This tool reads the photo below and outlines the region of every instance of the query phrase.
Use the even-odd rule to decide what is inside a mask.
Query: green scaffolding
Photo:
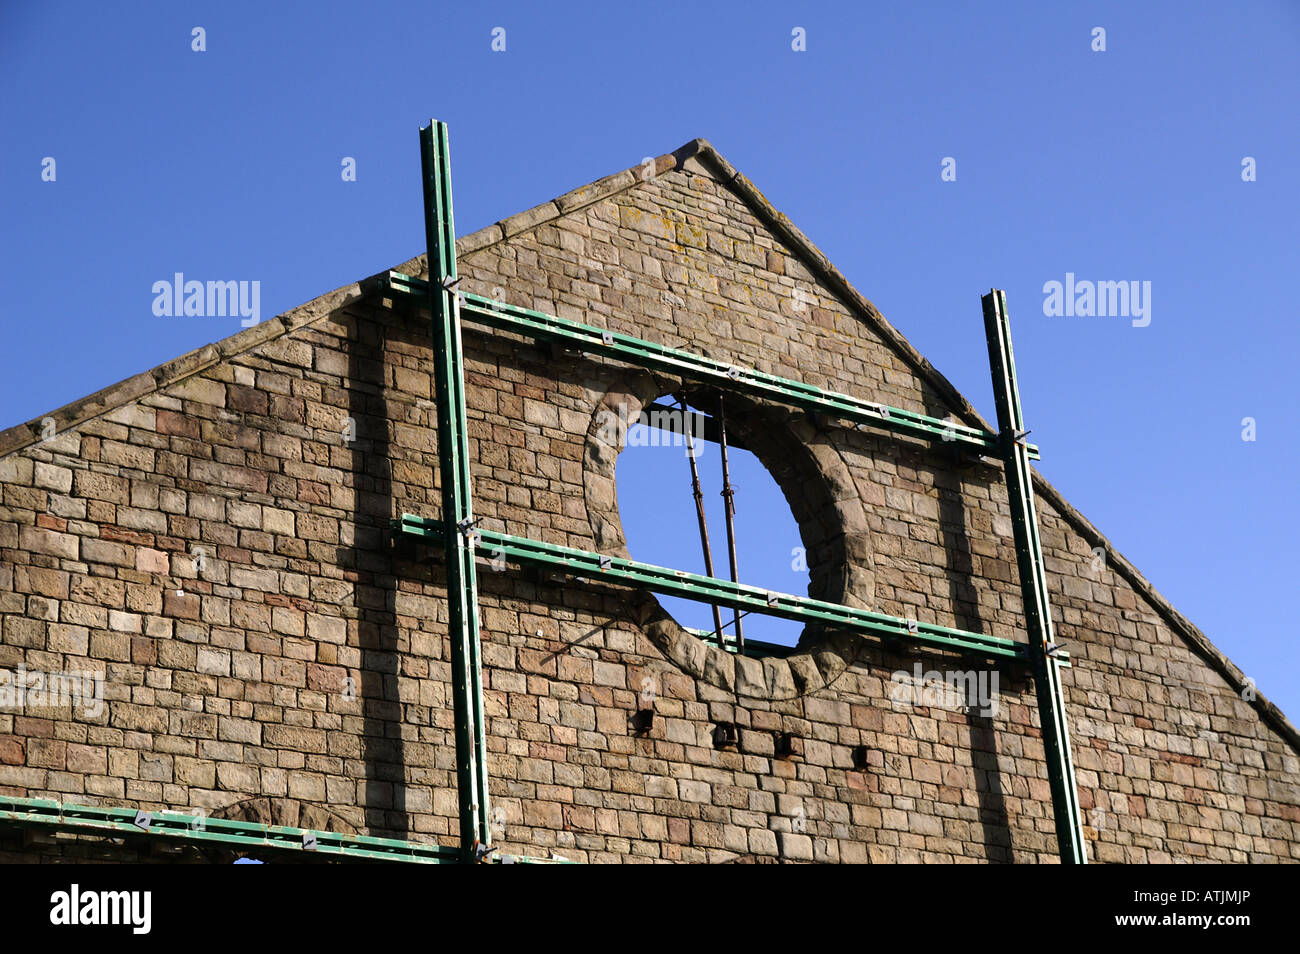
[[[1070,663],[1053,639],[1029,465],[1038,449],[1026,442],[1003,293],[995,291],[984,298],[987,337],[998,406],[999,434],[875,403],[474,294],[457,291],[447,126],[435,120],[421,129],[429,277],[427,281],[391,271],[379,279],[377,291],[395,300],[426,301],[432,315],[440,465],[442,469],[442,517],[435,519],[406,513],[393,523],[396,534],[440,546],[446,555],[463,855],[467,860],[491,850],[477,603],[473,552],[481,545],[495,558],[624,586],[967,653],[986,658],[1024,661],[1034,676],[1043,729],[1061,860],[1080,864],[1086,861],[1059,671]],[[478,526],[472,514],[461,345],[461,320],[689,379],[900,436],[936,441],[1002,460],[1008,484],[1029,641],[1019,642],[881,614],[492,531]],[[735,652],[736,643],[719,634],[716,641]]]
[[[1033,675],[1041,718],[1061,861],[1084,864],[1086,857],[1060,677],[1070,658],[1054,641],[1029,462],[1040,455],[1026,440],[1003,292],[995,290],[982,299],[998,415],[999,434],[879,404],[458,290],[447,124],[432,120],[420,133],[429,280],[388,272],[370,292],[428,307],[431,317],[442,508],[440,519],[404,514],[392,523],[396,535],[441,547],[446,561],[459,813],[459,841],[456,847],[196,817],[178,812],[96,807],[40,799],[0,798],[0,824],[127,838],[161,838],[185,843],[274,853],[310,852],[342,860],[392,860],[417,863],[532,862],[549,860],[497,854],[492,843],[475,553],[482,546],[494,557],[624,587],[629,587],[992,659],[1024,662]],[[1022,642],[892,616],[511,535],[479,527],[472,510],[461,319],[497,331],[509,332],[662,372],[899,436],[938,442],[1003,462],[1007,481],[1028,638]],[[784,648],[747,640],[744,651],[757,656],[785,654]],[[719,632],[710,637],[727,651],[739,652],[738,641]]]

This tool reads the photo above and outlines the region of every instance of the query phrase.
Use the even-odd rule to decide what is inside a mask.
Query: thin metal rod
[[[695,455],[694,443],[690,428],[686,426],[684,430],[694,498],[706,572],[707,576],[714,577],[714,571],[701,485]],[[722,626],[720,610],[717,604],[712,604],[712,612],[716,631],[721,632]],[[689,413],[683,396],[677,396],[684,421]]]
[[[1019,573],[1023,597],[1027,636],[1039,710],[1061,862],[1086,864],[1086,852],[1062,687],[1035,504],[1029,457],[1024,440],[1026,432],[1012,349],[1005,293],[996,289],[981,298]]]
[[[759,398],[907,436],[948,443],[974,453],[991,455],[1001,453],[997,435],[982,429],[864,400],[748,368],[734,367],[724,362],[466,292],[462,309],[463,320],[540,340],[555,341],[581,351],[688,378]],[[379,290],[397,300],[424,302],[427,282],[390,270],[377,278]],[[1038,447],[1028,444],[1030,459],[1039,459]]]
[[[728,548],[731,582],[739,582],[738,563],[734,521],[735,517],[734,490],[730,481],[725,406],[724,395],[718,394],[718,423],[723,487],[721,493],[725,503],[725,522]],[[739,651],[744,652],[744,636],[741,620],[742,614],[735,610],[734,621],[735,633]]]
[[[718,640],[720,645],[726,646],[727,638],[725,634],[725,626],[723,630],[716,630],[710,633],[706,634],[706,638],[714,638]],[[740,619],[751,614],[756,611],[750,610],[744,611],[736,611],[731,625],[734,627]]]

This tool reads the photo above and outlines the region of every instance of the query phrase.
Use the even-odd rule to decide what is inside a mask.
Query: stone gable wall
[[[427,317],[373,295],[347,294],[310,320],[244,335],[164,379],[156,374],[124,405],[0,457],[0,670],[103,673],[103,709],[0,708],[0,793],[258,819],[317,818],[321,827],[452,844],[457,826],[445,593],[438,554],[389,536],[388,521],[406,511],[436,517],[440,501]],[[1000,668],[997,712],[897,703],[896,671],[989,669],[977,661],[810,630],[790,659],[741,659],[701,643],[644,594],[513,567],[497,571],[483,555],[480,572],[490,779],[503,850],[592,861],[1052,861],[1057,854],[1033,686],[1015,667]],[[658,174],[582,204],[568,197],[461,242],[465,289],[936,417],[952,407],[899,349],[873,331],[706,161],[659,161]],[[1063,678],[1091,857],[1103,861],[1285,861],[1300,857],[1297,750],[1126,576],[1099,562],[1074,521],[1040,494],[1039,514],[1058,634],[1075,659]],[[810,558],[811,595],[930,622],[1020,639],[1021,608],[1001,469],[964,461],[948,447],[885,437],[730,397],[728,418],[786,491]],[[467,399],[475,510],[488,528],[626,556],[614,482],[618,449],[603,438],[601,411],[638,409],[684,382],[466,326]],[[0,833],[0,860],[69,851]],[[718,751],[712,733],[719,721],[739,726],[739,746]],[[651,695],[656,718],[642,735],[632,717]]]

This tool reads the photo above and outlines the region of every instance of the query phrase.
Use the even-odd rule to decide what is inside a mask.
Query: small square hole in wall
[[[775,732],[774,737],[774,753],[777,758],[789,759],[803,756],[803,740],[792,732]]]
[[[636,711],[632,717],[632,726],[634,735],[641,737],[648,737],[653,727],[654,714],[654,710],[649,708],[644,708]]]
[[[735,724],[731,722],[718,722],[715,727],[713,734],[714,748],[719,749],[734,749],[738,747],[738,730]]]
[[[869,748],[864,744],[858,744],[852,751],[852,759],[854,767],[859,770],[865,770],[868,766]]]

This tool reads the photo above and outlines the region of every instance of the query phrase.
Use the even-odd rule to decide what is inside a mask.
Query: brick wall
[[[390,517],[440,510],[428,320],[355,285],[73,405],[0,438],[0,669],[103,675],[104,706],[0,708],[0,793],[182,811],[452,843],[457,827],[445,594],[439,554],[388,536]],[[672,621],[653,596],[482,563],[480,577],[492,797],[504,850],[596,861],[1052,861],[1057,853],[1033,687],[1015,667],[1000,669],[996,712],[900,703],[897,671],[979,669],[969,660],[810,629],[791,658],[741,659],[706,645]],[[459,241],[465,289],[919,412],[979,423],[972,409],[706,144],[661,158],[651,178],[623,172]],[[1042,480],[1039,517],[1058,632],[1075,659],[1063,678],[1091,857],[1104,861],[1279,861],[1300,858],[1296,730],[1263,699],[1243,698],[1243,677]],[[728,418],[785,490],[809,555],[812,595],[931,622],[1020,639],[1021,610],[1002,471],[962,460],[948,448],[878,436],[733,397]],[[685,383],[468,326],[465,341],[475,509],[487,528],[627,556],[613,482],[618,452],[599,425],[602,410],[638,408]],[[108,855],[116,848],[23,840],[0,832],[0,858]],[[717,722],[739,725],[739,746],[714,748]],[[653,696],[651,731],[638,734],[631,718]],[[793,738],[793,752],[777,754],[778,734]]]

